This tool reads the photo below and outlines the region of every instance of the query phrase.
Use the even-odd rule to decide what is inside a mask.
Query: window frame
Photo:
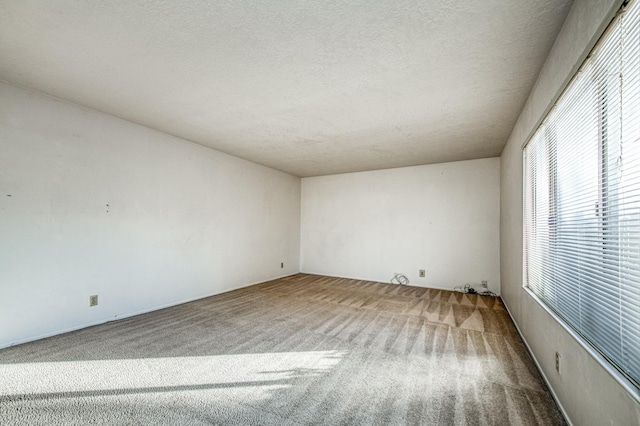
[[[527,171],[527,153],[526,148],[536,135],[538,131],[546,122],[548,117],[564,94],[583,69],[592,52],[626,10],[630,1],[624,1],[601,35],[585,50],[589,53],[578,62],[580,65],[570,76],[531,132],[522,147],[522,260],[522,287],[529,296],[546,312],[597,362],[629,393],[636,402],[640,403],[640,385],[631,380],[599,349],[567,320],[529,287],[529,260],[527,254],[529,250],[529,240],[527,236],[527,196],[535,198],[535,184],[529,193]],[[610,190],[608,170],[609,162],[608,118],[602,107],[608,108],[608,99],[606,91],[598,87],[596,99],[596,107],[600,112],[598,116],[598,171],[599,181],[598,202],[595,207],[602,231],[601,236],[603,256],[607,242],[607,237],[610,233],[611,225],[607,219],[612,210],[604,208],[603,199],[607,199]],[[552,214],[552,209],[557,213],[558,199],[557,172],[549,173],[549,196],[549,220],[557,220],[556,214]],[[618,233],[622,232],[618,223],[616,227]],[[555,144],[549,144],[550,149],[556,148]],[[545,130],[545,139],[556,135],[549,136]],[[620,219],[614,218],[615,223]]]

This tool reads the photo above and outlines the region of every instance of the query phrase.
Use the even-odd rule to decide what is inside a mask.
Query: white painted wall
[[[522,148],[556,98],[602,33],[620,4],[622,0],[584,0],[575,2],[546,62],[502,154],[501,193],[501,273],[502,297],[556,398],[569,421],[575,425],[640,425],[640,406],[606,370],[556,321],[522,288]],[[558,350],[562,356],[561,375],[555,372],[555,354]]]
[[[122,120],[33,92],[0,83],[0,347],[6,346],[212,294],[298,272],[299,268],[300,179]],[[88,296],[99,294],[99,306],[88,308]]]
[[[481,280],[488,280],[491,289],[499,293],[499,182],[500,164],[498,158],[307,178],[302,178],[301,267],[302,272],[387,282],[398,272],[408,276],[412,285],[448,289],[470,282],[479,284]],[[426,278],[419,278],[418,269],[426,269]]]

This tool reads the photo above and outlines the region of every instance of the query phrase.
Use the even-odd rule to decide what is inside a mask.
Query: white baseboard
[[[51,337],[110,322],[132,317],[167,308],[225,293],[282,278],[298,274],[299,272],[295,272],[247,284],[240,285],[235,287],[218,292],[202,295],[178,301],[156,306],[131,313],[104,318],[91,322],[82,324],[67,328],[57,330],[11,342],[0,342],[0,349],[2,349]]]
[[[503,304],[515,327],[517,331],[524,343],[535,364],[552,396],[554,400],[559,408],[562,415],[569,426],[573,426],[573,424],[557,395],[554,390],[536,357],[514,318],[504,300],[502,300]]]
[[[391,281],[382,281],[371,279],[359,277],[343,276],[332,275],[318,272],[300,271],[300,273],[304,274],[324,276],[335,278],[340,278],[357,280],[373,282],[386,284],[390,284]],[[412,287],[440,290],[451,291],[455,291],[454,288],[443,287],[435,286],[426,286],[409,283],[407,286]],[[500,296],[500,293],[496,293],[497,296]],[[398,284],[392,283],[391,284],[397,285]]]

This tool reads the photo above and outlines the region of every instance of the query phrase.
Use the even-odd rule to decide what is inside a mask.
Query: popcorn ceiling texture
[[[0,80],[31,88],[262,164],[300,176],[309,176],[499,156],[570,6],[571,0],[412,1],[408,0],[349,1],[248,1],[108,0],[51,2],[43,0],[0,2]]]

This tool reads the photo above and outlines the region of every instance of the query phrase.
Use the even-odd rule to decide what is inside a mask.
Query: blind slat
[[[634,1],[611,25],[524,149],[524,251],[525,285],[600,352],[635,385],[640,387],[640,1]]]

